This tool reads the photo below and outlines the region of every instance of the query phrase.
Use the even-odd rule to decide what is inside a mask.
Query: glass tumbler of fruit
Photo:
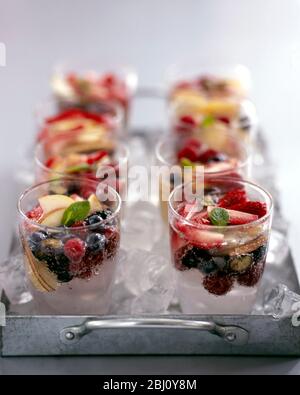
[[[80,108],[72,107],[65,109],[58,109],[55,100],[50,98],[37,105],[35,112],[36,126],[38,131],[37,140],[40,141],[46,138],[65,136],[70,134],[81,136],[81,140],[86,140],[92,142],[92,136],[115,138],[121,138],[124,134],[124,111],[121,106],[116,103],[111,103],[101,102],[101,112],[100,107],[97,113],[91,110],[88,111]]]
[[[93,140],[82,140],[79,134],[69,134],[62,137],[58,136],[44,139],[38,143],[35,149],[35,178],[37,182],[48,181],[52,179],[59,179],[68,176],[80,177],[83,184],[85,179],[103,182],[113,187],[120,195],[124,202],[127,190],[128,160],[129,152],[126,144],[119,140],[106,137],[97,137]]]
[[[244,140],[248,141],[252,140],[257,129],[257,117],[255,107],[248,97],[248,91],[251,84],[250,72],[244,65],[226,65],[221,62],[218,64],[215,59],[211,62],[197,62],[185,64],[179,64],[171,66],[167,72],[168,107],[169,117],[173,131],[179,134],[193,132],[200,128],[208,128],[213,124],[215,129],[234,127],[238,137]]]
[[[54,97],[60,110],[72,107],[77,107],[89,111],[97,112],[101,111],[101,103],[117,103],[123,108],[125,115],[125,123],[127,124],[130,106],[132,99],[137,87],[138,80],[137,73],[130,67],[119,66],[102,60],[101,63],[93,61],[83,61],[69,60],[71,61],[59,63],[54,69],[51,85]]]
[[[20,218],[19,231],[24,253],[26,270],[29,286],[34,298],[37,314],[105,314],[109,309],[119,246],[120,234],[120,214],[121,200],[117,192],[111,188],[90,180],[85,182],[85,192],[80,195],[81,185],[75,186],[81,181],[76,178],[67,178],[57,181],[52,181],[38,184],[25,191],[19,200],[18,209]]]
[[[169,194],[176,186],[189,181],[197,176],[197,170],[201,169],[203,174],[215,177],[248,178],[251,172],[251,158],[250,151],[241,140],[235,137],[234,133],[224,130],[218,132],[218,138],[204,130],[193,136],[176,136],[170,134],[162,138],[158,143],[156,147],[156,154],[157,162],[160,168],[159,190],[161,209],[163,219],[167,222],[168,214],[168,202]]]
[[[272,199],[269,193],[258,186],[246,181],[221,177],[220,178],[205,176],[203,185],[196,185],[197,181],[176,187],[170,196],[169,203],[169,216],[170,244],[172,260],[177,270],[177,290],[182,312],[190,314],[249,314],[253,308],[258,290],[258,286],[264,270],[269,240],[272,216]],[[195,186],[200,187],[201,193],[195,193]]]

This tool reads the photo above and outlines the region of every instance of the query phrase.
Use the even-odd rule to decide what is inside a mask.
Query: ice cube
[[[27,303],[32,300],[32,296],[28,288],[26,280],[24,264],[24,259],[23,254],[19,253],[9,257],[9,258],[0,264],[0,295],[3,289],[11,304],[23,304]]]
[[[123,254],[118,265],[117,285],[115,288],[113,298],[113,313],[120,314],[166,313],[167,310],[173,298],[175,290],[175,275],[174,270],[167,257],[149,252],[144,250],[135,249]]]
[[[286,285],[280,284],[274,288],[270,291],[265,294],[264,303],[264,313],[268,315],[272,315],[276,319],[287,317],[290,317],[294,320],[293,325],[296,326],[300,326],[300,321],[297,325],[298,319],[300,316],[300,296],[294,292],[292,292]]]

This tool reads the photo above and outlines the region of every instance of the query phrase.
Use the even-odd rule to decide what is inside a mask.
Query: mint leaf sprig
[[[209,214],[209,218],[213,225],[218,226],[227,226],[229,222],[229,215],[227,211],[223,208],[215,208],[211,210]]]
[[[81,221],[85,219],[88,215],[90,211],[90,205],[89,201],[78,201],[80,202],[75,202],[68,207],[65,211],[63,215],[62,222],[61,224],[68,227],[79,221]]]

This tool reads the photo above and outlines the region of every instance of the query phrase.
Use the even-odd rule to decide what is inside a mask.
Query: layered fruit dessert
[[[79,134],[66,134],[44,139],[38,144],[35,151],[36,179],[39,182],[54,179],[58,179],[65,176],[77,176],[81,178],[81,182],[84,186],[84,179],[89,179],[105,183],[111,186],[121,194],[125,193],[127,173],[127,168],[128,154],[126,145],[117,140],[109,138],[98,138],[94,141],[91,136],[81,136],[79,131]]]
[[[42,116],[40,128],[38,135],[38,141],[53,137],[62,138],[71,134],[78,137],[77,143],[89,144],[91,146],[98,145],[100,140],[116,137],[120,130],[120,117],[112,108],[111,112],[100,114],[85,111],[73,108],[72,109],[64,110],[51,116]]]
[[[102,112],[103,103],[117,103],[124,111],[127,116],[132,92],[132,88],[129,83],[127,75],[123,77],[114,72],[100,73],[92,71],[89,72],[74,72],[58,73],[53,76],[52,83],[52,88],[54,95],[58,102],[59,108],[64,109],[74,106],[85,110],[96,112]]]
[[[268,246],[271,222],[272,200],[269,194],[256,185],[244,181],[222,178],[211,180],[206,178],[202,195],[183,198],[183,186],[177,187],[170,197],[169,208],[170,240],[171,252],[173,263],[177,271],[177,279],[178,295],[183,313],[212,314],[249,314],[255,302],[258,286],[264,271]]]
[[[245,93],[241,84],[238,80],[222,78],[208,75],[175,84],[170,93],[170,113],[172,128],[177,134],[197,133],[198,130],[205,128],[214,131],[221,129],[231,128],[240,138],[249,140],[254,132],[257,123],[255,107],[250,101],[245,99]]]
[[[177,137],[171,136],[163,138],[158,144],[156,151],[158,162],[161,166],[166,166],[170,169],[169,173],[163,173],[160,177],[160,199],[163,218],[167,220],[167,205],[169,194],[177,185],[188,182],[199,175],[199,171],[210,176],[222,176],[238,178],[247,177],[249,173],[249,156],[248,151],[240,140],[237,139],[227,132],[222,131],[216,141],[210,133],[203,133],[197,137]]]
[[[108,310],[111,287],[113,282],[116,263],[116,256],[119,248],[120,234],[119,221],[120,199],[115,191],[110,188],[109,193],[115,200],[111,201],[107,194],[102,200],[97,191],[86,198],[77,194],[54,194],[55,182],[38,184],[21,197],[19,204],[19,210],[21,215],[20,234],[25,256],[27,274],[30,282],[33,295],[41,313],[55,312],[64,314],[79,313],[102,313]],[[66,179],[64,184],[73,183],[77,180]],[[94,182],[90,182],[91,190],[97,188]]]

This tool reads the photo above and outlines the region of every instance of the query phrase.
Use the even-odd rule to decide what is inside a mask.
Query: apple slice
[[[55,227],[60,226],[62,221],[63,216],[66,209],[65,208],[62,208],[55,210],[44,215],[43,216],[39,222],[41,225]]]
[[[101,203],[95,194],[91,194],[88,199],[88,200],[90,204],[90,213],[96,212],[98,211],[102,211],[104,209]]]
[[[35,288],[41,292],[52,292],[56,290],[58,286],[57,278],[54,274],[50,272],[46,264],[35,259],[26,242],[22,239],[22,245],[23,243],[26,258],[25,263],[27,268],[27,272]]]
[[[59,209],[65,209],[69,207],[70,205],[74,203],[74,200],[68,196],[55,194],[56,195],[47,195],[42,197],[38,199],[43,211],[45,217],[48,213],[50,213]]]

